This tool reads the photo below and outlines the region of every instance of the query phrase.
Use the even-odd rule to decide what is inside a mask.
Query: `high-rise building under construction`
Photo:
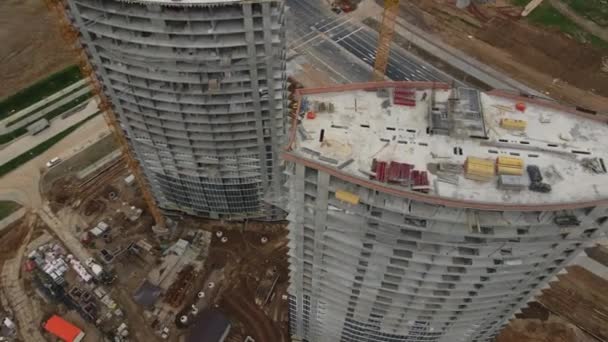
[[[608,228],[607,118],[584,113],[543,100],[520,97],[497,91],[487,93],[430,82],[386,82],[300,90],[298,122],[292,128],[288,150],[283,156],[287,163],[290,254],[290,331],[295,337],[312,342],[420,342],[490,342],[500,332],[501,328],[592,240]]]
[[[286,57],[284,23],[284,3],[280,0],[239,1],[235,0],[69,0],[64,3],[68,18],[77,30],[80,43],[125,134],[132,153],[139,162],[156,201],[162,209],[213,218],[255,218],[272,219],[281,214],[262,202],[265,191],[278,191],[281,184],[281,170],[278,161],[278,148],[282,146],[285,137],[286,73]]]

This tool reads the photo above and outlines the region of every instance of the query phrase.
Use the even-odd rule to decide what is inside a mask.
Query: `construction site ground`
[[[154,247],[150,252],[136,255],[126,253],[119,259],[113,261],[111,267],[118,276],[112,293],[126,313],[131,323],[145,328],[135,330],[135,340],[148,342],[160,339],[157,333],[167,322],[160,322],[133,301],[133,295],[151,271],[162,262],[161,251],[167,248],[178,238],[200,230],[210,231],[213,235],[202,272],[187,273],[188,285],[186,290],[180,289],[180,275],[176,273],[172,286],[160,301],[164,302],[170,298],[178,298],[174,306],[160,305],[167,308],[167,313],[172,323],[181,310],[188,310],[200,290],[204,289],[214,271],[220,271],[223,276],[211,301],[231,319],[232,329],[228,341],[241,341],[248,335],[259,341],[288,341],[287,322],[287,302],[285,298],[288,280],[286,227],[284,223],[275,224],[256,222],[242,223],[229,223],[188,218],[182,221],[167,242],[158,241],[151,229],[153,222],[151,216],[147,214],[145,204],[137,187],[125,183],[124,179],[128,174],[124,160],[120,157],[110,161],[83,179],[77,179],[76,174],[92,163],[112,153],[116,147],[110,138],[104,138],[73,158],[62,163],[43,176],[41,187],[53,210],[74,236],[79,237],[87,230],[102,220],[111,226],[110,240],[97,238],[86,248],[93,254],[99,256],[102,249],[117,250],[143,239]],[[130,222],[124,214],[132,206],[144,209],[142,217],[136,222]],[[259,297],[272,291],[267,303]],[[222,232],[222,238],[216,236],[217,231]],[[171,291],[182,291],[179,295]],[[185,329],[178,334],[186,334]],[[271,279],[278,279],[274,284]]]
[[[119,157],[101,166],[98,171],[83,179],[78,179],[75,173],[115,150],[114,142],[111,137],[101,140],[78,155],[72,160],[67,161],[59,168],[45,175],[42,188],[47,189],[45,196],[50,202],[50,206],[71,233],[79,240],[85,232],[101,221],[108,223],[112,228],[106,238],[99,238],[86,245],[87,250],[99,260],[103,260],[101,249],[113,251],[126,249],[130,243],[143,239],[153,242],[154,238],[150,228],[153,224],[152,217],[145,211],[137,221],[133,222],[128,219],[126,214],[134,207],[144,209],[146,208],[139,189],[133,185],[125,184],[124,179],[129,173],[123,159]],[[154,263],[156,258],[145,259],[126,253],[105,266],[118,276],[110,293],[125,312],[129,324],[138,328],[132,330],[132,340],[149,342],[160,340],[143,320],[143,310],[133,300],[133,293]]]
[[[15,93],[38,80],[75,63],[74,57],[60,36],[56,20],[48,11],[43,0],[2,0],[0,4],[0,42],[0,75],[2,75],[2,82],[0,82],[0,99]]]
[[[239,223],[223,223],[216,221],[206,221],[195,220],[183,222],[184,226],[199,227],[214,234],[212,239],[203,274],[188,296],[193,300],[199,290],[204,288],[208,277],[214,272],[221,272],[223,277],[213,301],[217,308],[228,316],[232,325],[227,341],[239,342],[250,336],[257,341],[289,341],[288,330],[288,309],[285,297],[288,285],[287,236],[286,224],[257,222]],[[273,289],[271,280],[276,277],[277,281]],[[268,242],[261,242],[264,236]],[[268,302],[264,303],[269,292]],[[219,230],[221,237],[216,236]]]
[[[535,302],[530,303],[528,308],[506,327],[498,338],[496,342],[534,342],[538,341],[549,342],[601,342],[608,341],[608,294],[606,290],[608,286],[608,280],[601,278],[579,266],[569,266],[566,274],[558,276],[559,281],[551,283],[549,289],[544,290],[541,296],[537,297]]]
[[[522,11],[521,7],[513,6],[510,0],[497,0],[494,5],[477,6],[477,10],[471,12],[456,8],[452,0],[402,0],[400,16],[423,30],[480,61],[501,71],[557,100],[599,111],[608,111],[608,73],[601,71],[602,59],[608,56],[608,51],[581,41],[578,37],[571,37],[558,30],[534,25],[518,16]],[[401,45],[406,48],[413,48],[406,43]],[[383,0],[374,0],[380,5]]]
[[[29,282],[25,281],[27,277],[22,270],[23,255],[26,251],[27,245],[41,235],[47,227],[42,221],[29,212],[25,217],[14,223],[0,235],[0,312],[10,312],[13,319],[19,325],[18,336],[22,341],[43,342],[39,326],[40,321],[49,309],[40,298],[36,298],[35,291]]]

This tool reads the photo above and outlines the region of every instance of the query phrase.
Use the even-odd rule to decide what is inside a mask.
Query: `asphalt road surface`
[[[343,14],[337,15],[330,11],[323,0],[286,0],[290,10],[288,14],[288,25],[289,43],[291,48],[301,48],[308,45],[314,46],[316,51],[322,51],[329,54],[342,54],[342,60],[348,60],[344,55],[350,55],[359,59],[369,66],[373,66],[378,35],[375,31],[363,26],[350,16]],[[393,44],[386,74],[390,79],[398,81],[436,81],[452,83],[453,78],[403,49],[397,47]],[[369,69],[365,73],[365,78],[359,81],[372,79]]]

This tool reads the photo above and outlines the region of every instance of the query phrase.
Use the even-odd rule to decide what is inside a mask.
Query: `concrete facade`
[[[310,129],[320,121],[318,113],[312,124],[294,124],[289,149],[284,155],[286,162],[289,222],[291,284],[289,289],[290,331],[297,338],[311,342],[371,342],[379,341],[402,342],[425,341],[450,342],[492,342],[509,320],[595,238],[608,229],[608,200],[552,203],[508,204],[461,200],[429,194],[403,189],[348,172],[341,159],[332,161],[325,153],[330,147],[345,150],[336,140],[329,125],[323,126],[326,145],[319,144],[314,153],[298,140],[316,141],[319,132]],[[335,130],[346,129],[345,123],[359,124],[349,109],[348,120],[331,120]],[[363,101],[368,95],[357,94],[358,106],[365,107],[363,117],[372,117],[370,103]],[[357,157],[364,153],[362,146],[353,145],[350,165],[363,165]],[[340,92],[349,90],[313,89],[308,93]],[[390,116],[404,115],[392,108]],[[420,90],[431,84],[412,86]],[[355,141],[364,139],[356,134]],[[420,133],[419,139],[429,133]],[[343,110],[336,105],[336,112]]]
[[[69,18],[80,33],[80,41],[116,114],[160,207],[164,210],[182,212],[203,217],[234,219],[249,218],[274,219],[280,217],[281,212],[261,202],[265,192],[279,189],[281,182],[278,149],[285,142],[286,62],[284,3],[280,0],[240,1],[168,1],[68,0],[66,4]]]

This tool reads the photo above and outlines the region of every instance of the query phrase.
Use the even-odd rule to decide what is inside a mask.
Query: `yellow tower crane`
[[[399,9],[400,0],[384,0],[384,9],[382,21],[382,24],[379,35],[374,68],[373,81],[383,81],[389,61],[391,43],[393,39],[395,22]]]
[[[78,40],[79,34],[77,30],[72,26],[68,19],[64,0],[45,0],[47,7],[56,14],[59,21],[61,34],[68,44],[73,47],[74,51],[78,57],[79,65],[82,75],[86,78],[93,93],[99,97],[99,108],[103,113],[105,119],[120,147],[127,164],[142,192],[142,195],[147,204],[149,210],[155,221],[157,226],[166,228],[166,221],[164,216],[159,209],[141,169],[140,165],[129,147],[129,144],[119,123],[115,113],[113,112],[111,103],[105,95],[101,85],[97,79],[89,62],[88,57]]]

